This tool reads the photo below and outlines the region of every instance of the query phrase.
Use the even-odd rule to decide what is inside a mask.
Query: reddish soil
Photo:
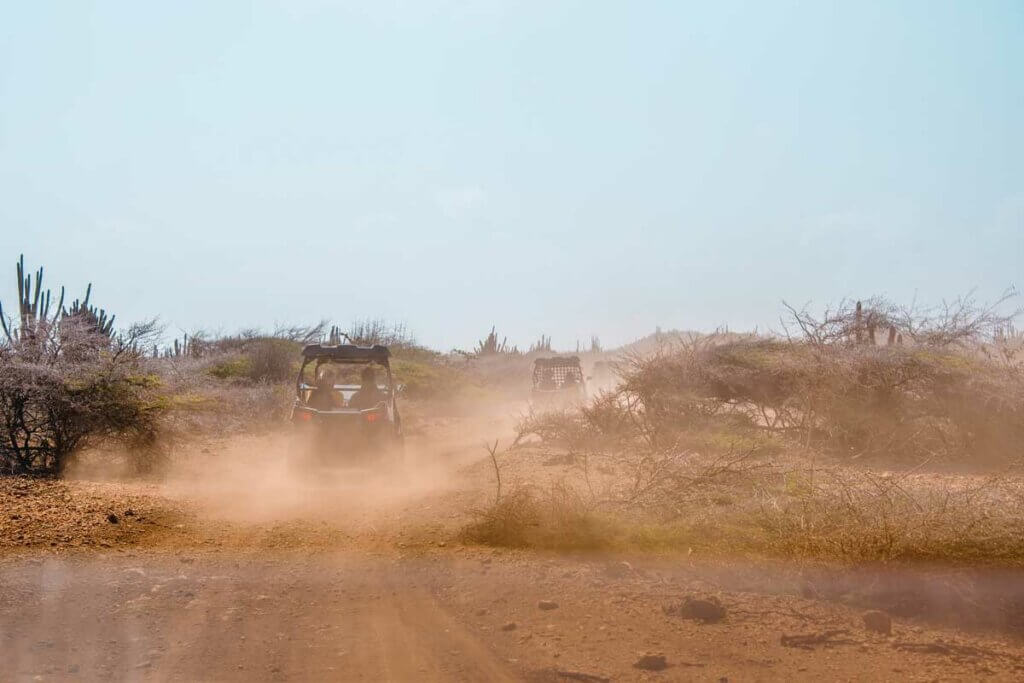
[[[873,605],[848,590],[818,590],[803,570],[777,563],[646,556],[561,556],[465,546],[456,533],[490,494],[491,482],[479,436],[505,428],[502,423],[437,424],[410,443],[409,464],[385,471],[363,468],[296,474],[282,464],[280,440],[252,438],[221,444],[159,484],[0,479],[0,680],[516,680],[561,681],[640,680],[1020,680],[1024,675],[1024,643],[1014,621],[976,623],[935,611],[892,616],[891,634],[868,630],[862,615]],[[1020,576],[1010,573],[1004,580],[1021,585]]]

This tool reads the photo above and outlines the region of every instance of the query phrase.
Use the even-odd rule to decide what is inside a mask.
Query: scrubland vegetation
[[[1013,312],[1000,314],[1010,296],[990,306],[965,298],[935,310],[906,310],[883,300],[844,305],[818,319],[807,311],[788,309],[791,333],[771,336],[723,334],[682,336],[665,340],[654,352],[626,354],[618,363],[619,385],[577,409],[525,415],[512,448],[495,456],[495,467],[504,468],[505,492],[465,531],[468,540],[496,545],[592,549],[640,547],[718,554],[740,553],[862,561],[911,560],[1021,564],[1024,560],[1024,485],[1018,471],[1024,460],[1024,355],[1020,336],[1012,327]],[[555,470],[547,476],[530,476],[522,466],[532,460]]]
[[[494,450],[492,464],[503,485],[463,533],[468,542],[522,547],[594,549],[635,548],[711,554],[743,554],[864,561],[919,561],[1021,564],[1024,560],[1024,448],[1024,336],[1015,330],[1012,292],[990,305],[966,297],[935,309],[906,308],[880,298],[846,303],[821,315],[788,306],[781,334],[658,334],[618,351],[605,352],[596,337],[581,353],[587,366],[610,361],[616,378],[582,406],[523,415],[514,442]],[[61,473],[78,453],[99,448],[117,453],[137,472],[157,469],[171,448],[210,437],[278,429],[285,424],[302,345],[317,341],[389,345],[406,404],[420,414],[465,414],[528,399],[532,358],[551,352],[551,339],[544,336],[523,353],[492,329],[471,350],[445,353],[422,347],[404,327],[377,320],[357,321],[344,329],[327,322],[221,336],[196,331],[171,340],[156,319],[117,330],[112,315],[90,303],[91,290],[68,306],[44,286],[42,270],[29,277],[19,261],[17,309],[4,309],[0,359],[0,468],[4,474],[50,476]]]
[[[158,468],[170,448],[212,436],[221,437],[281,428],[289,411],[302,345],[317,342],[388,345],[392,352],[394,373],[407,401],[422,402],[435,411],[457,411],[498,397],[496,387],[505,379],[501,372],[489,373],[488,361],[512,357],[500,350],[445,354],[422,347],[403,326],[379,320],[360,320],[343,329],[323,321],[310,325],[283,326],[269,332],[251,328],[228,336],[195,331],[167,340],[167,331],[156,318],[117,331],[114,317],[90,303],[91,285],[84,298],[66,306],[63,287],[56,295],[46,287],[42,269],[27,275],[22,258],[17,265],[18,298],[15,309],[0,308],[3,325],[0,341],[0,473],[18,475],[49,476],[60,474],[75,455],[96,448],[118,453],[135,472]],[[508,371],[503,361],[494,366],[517,376],[530,362],[519,358]]]

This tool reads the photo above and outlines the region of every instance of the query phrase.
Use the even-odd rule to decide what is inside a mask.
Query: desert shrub
[[[510,547],[525,547],[529,545],[528,533],[531,527],[540,526],[540,516],[534,494],[526,488],[520,488],[512,491],[487,508],[477,511],[479,520],[463,529],[463,536],[467,541],[488,545]]]
[[[410,358],[406,353],[392,361],[392,370],[396,381],[404,386],[404,395],[409,398],[418,400],[453,399],[462,395],[470,381],[461,371],[437,358]]]
[[[206,340],[204,353],[190,357],[204,359],[209,375],[222,380],[280,383],[293,381],[298,368],[302,343],[288,338],[251,333],[245,336],[226,337]]]
[[[362,346],[370,346],[378,344],[396,348],[413,347],[418,346],[414,336],[403,323],[395,323],[378,318],[357,320],[350,324],[347,330],[343,335],[347,342]]]
[[[40,268],[33,278],[25,275],[23,258],[17,263],[18,307],[17,323],[0,311],[3,335],[0,342],[0,471],[10,474],[53,474],[62,471],[69,457],[82,448],[108,439],[144,445],[151,440],[162,407],[154,392],[160,381],[148,371],[142,349],[147,348],[159,331],[155,322],[136,324],[117,334],[113,328],[114,317],[90,304],[91,285],[83,298],[64,308],[64,289],[51,308],[51,291],[42,289],[43,272]]]
[[[294,376],[289,373],[286,381],[253,381],[249,357],[242,350],[212,356],[159,358],[149,361],[163,383],[158,398],[164,411],[160,424],[162,440],[167,443],[181,443],[215,434],[219,436],[271,428],[284,423],[294,399]]]
[[[211,376],[223,380],[248,378],[250,374],[252,366],[251,360],[247,356],[231,354],[217,360],[210,366],[208,371]]]
[[[799,482],[788,481],[784,491],[764,496],[756,520],[767,533],[764,541],[774,554],[827,557],[851,561],[909,561],[1019,563],[1024,556],[1024,518],[1019,514],[1020,482],[996,476],[976,483],[909,482],[907,476],[883,475],[831,468],[814,472],[812,480],[806,472],[799,476]]]
[[[619,442],[632,440],[639,436],[638,424],[630,410],[630,406],[624,402],[622,394],[616,392],[601,392],[578,410],[585,425],[585,429],[591,433],[599,436],[606,441]]]
[[[970,337],[943,318],[931,329],[918,321],[903,322],[907,335],[925,341],[909,344],[874,344],[874,327],[857,334],[869,314],[861,309],[817,321],[800,318],[805,335],[799,338],[707,337],[682,342],[646,357],[634,356],[627,361],[617,404],[628,412],[651,444],[661,447],[688,439],[696,433],[720,430],[749,435],[754,432],[775,434],[807,447],[855,456],[884,454],[934,457],[1015,458],[1024,434],[1024,372],[981,352],[981,339],[973,346],[966,343]],[[971,320],[962,323],[969,331],[981,324]]]
[[[601,514],[586,502],[586,498],[572,487],[560,482],[547,487],[535,487],[521,486],[514,488],[492,505],[477,511],[477,520],[463,529],[462,536],[468,542],[493,546],[572,550],[589,550],[613,547],[619,534],[615,532],[613,520]]]
[[[542,442],[564,446],[572,452],[578,450],[588,442],[591,435],[588,431],[588,419],[578,408],[537,412],[532,411],[522,416],[517,424],[515,444],[523,443],[530,437],[536,437]]]
[[[259,382],[281,382],[294,380],[297,369],[299,352],[301,351],[301,345],[288,339],[270,337],[255,339],[245,346],[244,351],[248,360],[248,379]]]
[[[155,398],[159,380],[146,372],[138,355],[128,352],[117,352],[102,345],[96,345],[90,355],[83,344],[68,344],[76,350],[72,360],[61,352],[36,353],[23,342],[0,349],[0,415],[4,428],[0,446],[0,466],[9,474],[57,474],[76,451],[104,440],[116,440],[138,444],[146,443],[156,429],[162,406]],[[72,334],[66,327],[59,335],[67,343]]]

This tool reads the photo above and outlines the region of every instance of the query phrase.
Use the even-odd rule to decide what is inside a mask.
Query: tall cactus
[[[74,301],[69,309],[64,312],[65,316],[76,319],[86,325],[99,334],[109,338],[113,337],[113,325],[116,316],[108,315],[106,311],[89,304],[91,293],[91,282],[87,287],[84,299]]]
[[[45,335],[46,330],[53,327],[58,320],[63,309],[64,291],[62,286],[54,315],[50,318],[51,300],[51,291],[42,289],[43,279],[43,268],[41,267],[36,271],[33,285],[32,277],[25,275],[24,255],[22,253],[16,266],[18,284],[19,328],[14,328],[8,321],[0,303],[0,325],[9,343],[35,340]]]
[[[518,354],[519,350],[516,346],[509,347],[507,343],[507,338],[503,338],[499,343],[496,328],[492,325],[492,329],[486,337],[478,342],[474,352],[478,356],[500,354]]]
[[[529,352],[537,352],[539,351],[548,352],[552,351],[551,344],[551,335],[546,336],[542,334],[539,340],[533,343],[529,348]],[[577,348],[579,345],[577,341]]]

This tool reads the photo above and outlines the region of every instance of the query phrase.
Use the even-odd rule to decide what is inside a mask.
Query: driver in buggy
[[[335,381],[335,375],[333,371],[329,370],[324,370],[318,379],[308,401],[308,405],[312,408],[323,411],[331,410],[343,407],[343,401],[340,395],[336,392],[334,387]]]
[[[366,367],[361,374],[361,384],[360,389],[353,394],[348,404],[349,408],[364,410],[372,408],[382,401],[386,398],[385,394],[378,389],[376,377],[376,370],[372,367]]]

